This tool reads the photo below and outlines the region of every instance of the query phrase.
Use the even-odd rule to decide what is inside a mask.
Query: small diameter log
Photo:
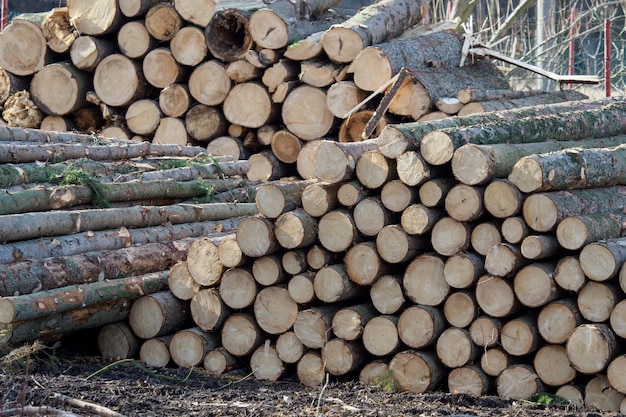
[[[167,272],[161,272],[104,282],[70,286],[52,290],[38,292],[28,295],[4,297],[0,299],[0,322],[7,323],[30,320],[52,314],[101,303],[110,299],[132,299],[147,294],[161,291],[167,288]]]
[[[97,95],[104,103],[114,107],[120,107],[127,106],[131,103],[146,96],[148,88],[139,63],[121,54],[111,54],[102,60],[95,69],[93,83],[94,88]]]
[[[133,102],[129,105],[124,116],[128,127],[132,132],[139,135],[150,136],[154,134],[158,126],[162,116],[158,104],[155,100],[147,99],[141,99]]]
[[[428,207],[420,203],[416,203],[409,206],[402,212],[401,219],[401,225],[405,232],[411,235],[416,235],[416,236],[424,234],[430,231],[442,215],[443,211]]]
[[[275,230],[276,238],[281,246],[286,249],[294,249],[307,247],[312,245],[317,240],[318,230],[318,220],[307,213],[301,208],[300,208],[281,214],[276,220],[275,225]]]
[[[285,271],[289,274],[293,276],[302,273],[306,271],[308,267],[306,257],[307,253],[307,249],[300,249],[298,250],[293,250],[287,251],[282,255],[281,260],[282,266]]]
[[[117,36],[117,43],[121,53],[131,59],[138,59],[142,58],[151,50],[156,47],[157,41],[151,36],[142,20],[126,22],[119,30]]]
[[[377,189],[389,181],[396,178],[395,161],[387,159],[379,151],[369,151],[362,154],[357,161],[355,169],[355,173],[358,181],[364,186],[371,189]]]
[[[547,258],[559,253],[562,249],[555,235],[549,234],[543,235],[530,235],[524,238],[521,244],[520,249],[522,254],[525,258],[534,260]]]
[[[301,305],[306,305],[311,303],[316,300],[314,285],[315,272],[307,271],[303,273],[295,275],[288,281],[288,291],[292,299],[297,303]]]
[[[124,322],[107,324],[103,326],[98,333],[98,346],[101,356],[108,360],[117,360],[131,358],[135,356],[139,350],[140,345],[140,341],[133,333],[131,328]]]
[[[160,120],[157,128],[152,139],[152,143],[161,144],[174,144],[184,146],[191,142],[190,140],[184,123],[181,119],[173,117],[162,117]]]
[[[314,288],[316,297],[323,302],[330,303],[358,298],[363,293],[363,288],[349,279],[345,267],[342,263],[323,267],[317,271],[314,280]]]
[[[0,103],[4,104],[10,96],[21,90],[27,90],[29,87],[30,77],[24,76],[19,76],[15,75],[4,69],[0,69]]]
[[[277,86],[284,82],[292,81],[298,79],[298,75],[300,71],[300,67],[297,62],[286,59],[281,59],[269,67],[264,71],[261,80],[271,93],[275,92]]]
[[[353,209],[353,216],[354,222],[359,232],[366,236],[374,237],[387,225],[395,223],[397,220],[397,216],[385,207],[382,202],[381,198],[377,196],[362,199]]]
[[[446,195],[452,187],[458,183],[458,182],[451,178],[435,178],[425,182],[419,187],[418,192],[420,202],[426,206],[432,208],[439,207],[444,205]]]
[[[539,346],[540,340],[536,324],[536,316],[529,313],[508,321],[502,327],[500,335],[500,340],[502,347],[509,355],[516,356],[521,356],[526,355],[536,350]]]
[[[344,209],[335,209],[322,216],[318,224],[318,239],[322,246],[332,252],[338,253],[346,251],[358,238],[358,231],[351,213]]]
[[[171,84],[180,82],[186,78],[187,74],[186,69],[180,63],[176,61],[170,49],[165,47],[160,47],[152,50],[145,55],[142,62],[142,67],[143,73],[148,83],[157,88],[164,88]]]
[[[237,267],[226,270],[222,276],[219,287],[219,294],[222,301],[229,307],[238,310],[252,306],[255,300],[258,290],[258,286],[252,274],[248,269]]]
[[[285,51],[284,56],[289,59],[296,61],[302,61],[318,57],[323,51],[321,41],[321,37],[324,31],[318,31],[296,42],[290,44]]]
[[[0,39],[0,66],[7,71],[18,76],[25,76],[34,74],[42,68],[46,64],[47,48],[47,42],[39,25],[22,18],[16,18],[3,30]]]
[[[191,73],[188,80],[189,91],[192,97],[200,103],[209,106],[216,106],[222,104],[228,95],[231,89],[231,81],[227,74],[223,63],[215,59],[211,59],[204,62],[195,67]]]
[[[504,121],[471,127],[444,129],[426,134],[421,141],[420,150],[426,161],[434,165],[441,165],[452,160],[454,151],[467,143],[482,144],[491,144],[504,142],[501,138],[506,137],[508,142],[515,143],[543,142],[549,140],[559,140],[563,139],[574,140],[597,138],[615,135],[623,133],[623,128],[610,122],[615,117],[620,117],[624,109],[615,103],[600,108],[584,111],[574,111],[556,115],[547,115],[541,118],[533,117],[523,118],[511,121]]]
[[[159,41],[170,41],[173,37],[183,25],[183,22],[181,17],[175,9],[173,4],[163,3],[158,3],[149,9],[145,16],[145,25],[151,36]]]
[[[108,55],[116,52],[117,44],[109,40],[92,36],[79,36],[72,43],[70,50],[70,57],[73,64],[77,69],[88,72],[93,72],[102,59]]]
[[[434,345],[441,334],[445,329],[447,325],[441,309],[423,305],[413,305],[403,310],[398,319],[397,327],[399,336],[403,343],[412,348],[419,349]]]
[[[366,98],[366,92],[358,88],[353,81],[340,81],[331,85],[328,89],[326,94],[327,106],[330,112],[336,117],[341,119],[345,119],[347,114]]]
[[[480,362],[481,368],[488,376],[496,377],[509,366],[513,365],[513,357],[509,355],[501,348],[493,348],[483,351]]]
[[[321,142],[321,138],[316,140],[307,141],[300,151],[296,163],[296,168],[299,175],[304,179],[316,179],[314,169],[314,165],[315,155],[317,148]]]
[[[376,359],[364,365],[359,373],[359,382],[363,384],[370,385],[380,385],[380,383],[385,377],[385,375],[389,375],[389,370],[388,361],[384,359]]]
[[[141,345],[139,352],[139,359],[148,366],[155,367],[165,367],[170,363],[171,359],[169,348],[170,341],[173,335],[164,336],[145,340]]]
[[[486,89],[466,88],[459,91],[457,95],[458,100],[463,104],[467,104],[471,102],[477,102],[497,100],[503,100],[527,97],[539,94],[542,94],[542,91],[534,90],[523,90],[501,89]]]
[[[367,323],[375,317],[377,312],[371,304],[359,304],[357,305],[343,308],[337,311],[333,317],[332,322],[332,329],[335,335],[341,339],[348,341],[352,341],[356,340],[362,336]]]
[[[206,44],[203,30],[199,27],[193,26],[186,26],[179,30],[170,41],[170,48],[172,56],[179,64],[192,67],[198,65],[204,61],[208,53],[208,49]]]
[[[593,281],[606,281],[618,275],[621,267],[626,259],[626,239],[619,238],[603,240],[586,245],[581,251],[579,257],[580,265],[586,276]]]
[[[622,300],[614,306],[610,316],[609,321],[611,327],[617,336],[624,338],[624,335],[626,335],[626,320],[624,320],[624,314],[626,311],[626,301]]]
[[[66,117],[50,115],[47,115],[41,122],[40,129],[50,131],[65,132],[77,129],[74,123]]]
[[[229,156],[236,160],[245,160],[251,155],[250,149],[244,147],[242,142],[239,138],[235,138],[228,136],[221,136],[210,141],[206,148],[206,154],[218,156]]]
[[[370,298],[375,309],[382,314],[394,314],[400,312],[405,303],[405,299],[402,287],[402,277],[398,275],[384,275],[377,280],[370,288]]]
[[[408,5],[402,2],[386,0],[366,7],[344,22],[333,26],[324,33],[321,38],[322,47],[332,61],[344,63],[350,62],[367,46],[380,43],[385,40],[398,36],[408,28],[422,19],[421,2],[416,2]]]
[[[250,32],[250,26],[249,19],[252,13],[251,12],[234,8],[229,8],[215,13],[205,29],[205,36],[209,51],[216,58],[222,61],[229,62],[244,58],[253,46],[254,41]]]
[[[321,357],[321,355],[313,351],[305,353],[301,359],[297,362],[297,372],[298,380],[304,385],[310,387],[317,387],[322,385],[326,373],[324,363]]]
[[[264,150],[257,153],[252,154],[249,158],[250,167],[246,175],[249,181],[260,181],[265,182],[275,180],[290,175],[289,165],[283,163],[277,159],[273,152],[269,150]]]
[[[345,180],[349,180],[353,177],[358,159],[366,152],[377,150],[377,144],[375,140],[369,140],[357,142],[340,143],[328,140],[322,140],[319,144],[315,153],[314,164],[314,168],[315,176],[321,181],[329,183],[337,183]]]
[[[507,243],[500,243],[490,249],[485,257],[485,270],[490,274],[496,276],[505,277],[517,271],[531,261],[525,258],[524,258],[518,245],[514,245]]]
[[[198,103],[189,108],[184,117],[186,130],[190,137],[196,140],[208,142],[227,133],[227,129],[228,123],[223,113],[219,107],[205,105]]]
[[[361,344],[356,342],[350,342],[339,339],[332,339],[322,348],[322,361],[324,362],[326,371],[330,374],[335,376],[339,376],[348,374],[359,369],[365,360],[366,354]]]
[[[379,315],[368,321],[363,330],[362,339],[363,345],[368,352],[375,356],[382,357],[396,353],[403,346],[399,337],[397,328],[398,320],[398,316],[384,315]]]
[[[541,105],[560,103],[566,103],[570,101],[581,101],[589,98],[585,95],[573,90],[565,90],[558,92],[543,92],[537,95],[503,100],[492,100],[480,102],[474,102],[464,105],[457,115],[462,116],[470,116],[479,113],[499,111],[510,109]]]
[[[233,81],[237,83],[252,81],[261,77],[263,73],[262,69],[256,67],[244,59],[240,59],[229,63],[226,67],[226,72],[229,78]]]
[[[509,316],[513,314],[518,310],[520,305],[518,300],[516,299],[512,283],[502,278],[491,275],[483,275],[478,281],[476,285],[476,299],[479,306],[484,313],[497,318]]]
[[[533,366],[537,374],[543,383],[550,386],[561,386],[572,382],[576,376],[576,371],[569,362],[566,348],[562,345],[557,345],[553,344],[541,347],[536,353],[533,360]]]
[[[611,313],[615,306],[622,296],[619,288],[611,282],[604,283],[588,281],[581,289],[577,296],[577,303],[580,314],[588,321],[600,323],[609,320]]]
[[[325,306],[313,307],[298,312],[297,317],[293,326],[293,330],[306,348],[317,349],[323,348],[332,336],[331,331],[332,321],[334,316],[340,308],[332,305],[323,305]]]
[[[458,368],[466,365],[472,362],[479,357],[480,351],[477,346],[473,344],[469,332],[465,329],[450,327],[443,332],[439,337],[436,344],[436,352],[437,356],[442,363],[448,367],[453,368]]]
[[[417,151],[408,151],[403,153],[396,158],[396,168],[398,178],[405,184],[409,186],[418,186],[431,179],[448,176],[450,176],[449,169],[445,168],[432,166],[425,161]]]
[[[197,327],[177,331],[173,336],[170,342],[169,348],[172,360],[178,366],[186,368],[191,368],[202,363],[207,352],[219,346],[219,338],[216,334],[208,333]]]
[[[380,258],[375,242],[362,242],[354,245],[347,251],[344,260],[346,271],[350,280],[360,285],[370,285],[376,281],[379,277],[387,273],[390,269],[388,264]]]
[[[278,250],[280,246],[275,235],[274,223],[268,219],[260,216],[253,216],[243,221],[239,226],[236,233],[237,242],[242,252],[249,257],[258,257],[273,253]]]
[[[401,213],[410,205],[417,202],[418,196],[417,188],[410,187],[398,180],[393,180],[386,183],[383,187],[380,193],[381,200],[386,208],[396,213]]]
[[[41,24],[41,28],[44,36],[46,38],[48,47],[54,52],[59,53],[66,53],[71,47],[78,34],[70,21],[69,11],[67,7],[57,7],[50,10],[50,12],[46,14]]]
[[[439,255],[427,253],[415,258],[406,268],[403,279],[403,286],[407,297],[415,303],[431,306],[437,306],[442,304],[449,293],[450,289],[444,278],[443,274],[444,260]]]
[[[453,118],[449,118],[426,122],[417,122],[387,125],[379,137],[380,151],[389,158],[395,158],[404,152],[410,150],[416,151],[420,149],[420,145],[424,136],[431,132],[442,129],[451,128],[470,127],[494,122],[519,119],[527,117],[534,117],[542,115],[555,114],[578,110],[598,108],[611,102],[606,100],[602,101],[596,100],[579,100],[543,105],[532,106],[524,108],[513,108],[505,110]],[[563,101],[563,96],[559,93],[560,101]]]
[[[443,312],[446,319],[452,326],[460,328],[468,327],[477,317],[479,312],[477,306],[475,296],[472,292],[466,291],[458,291],[450,294],[444,303],[443,308]]]
[[[290,331],[280,334],[276,341],[276,350],[279,358],[285,363],[291,364],[292,363],[297,363],[301,359],[304,354],[305,348],[304,344],[299,339],[294,331]]]
[[[189,303],[178,299],[169,291],[162,291],[149,295],[143,296],[133,302],[129,315],[129,323],[134,333],[139,337],[143,339],[148,339],[169,334],[185,326],[188,322],[190,317],[189,308]]]
[[[232,355],[223,347],[218,347],[207,352],[203,361],[203,366],[205,370],[214,375],[221,375],[235,369],[238,366],[237,359]]]
[[[567,400],[570,405],[578,409],[584,408],[584,403],[583,392],[584,388],[579,385],[567,384],[560,387],[556,390],[555,394]]]
[[[471,224],[464,222],[457,221],[451,217],[443,217],[435,224],[431,232],[431,243],[434,250],[439,254],[443,256],[453,256],[457,254],[462,253],[469,249],[471,234]]]
[[[285,213],[295,209],[301,205],[303,189],[317,181],[313,180],[303,180],[299,181],[289,180],[280,180],[274,182],[263,184],[258,188],[255,197],[255,201],[260,214],[269,218],[276,218]]]
[[[483,202],[484,200],[484,188],[480,186],[468,186],[464,184],[458,184],[449,190],[445,200],[445,209],[449,216],[456,220],[461,222],[477,220],[485,214]]]
[[[199,291],[190,301],[190,310],[193,321],[201,330],[208,332],[212,332],[221,327],[226,318],[231,312],[222,300],[218,289],[214,288],[206,288]]]
[[[254,304],[254,315],[259,326],[266,332],[270,334],[279,334],[288,331],[293,325],[298,315],[298,305],[290,296],[287,288],[278,286],[271,286],[263,289],[258,293]]]
[[[502,320],[486,315],[482,315],[474,320],[469,327],[470,336],[474,344],[485,349],[492,347],[499,343],[502,324]]]
[[[271,346],[269,340],[266,340],[265,344],[256,349],[251,356],[250,361],[250,366],[256,379],[261,380],[277,381],[283,374],[286,369],[283,362],[279,357],[275,347]]]
[[[573,368],[584,374],[592,374],[599,373],[605,370],[607,366],[615,356],[617,352],[617,347],[615,335],[608,325],[604,324],[595,323],[591,324],[581,324],[572,332],[567,341],[566,346],[568,358]]]
[[[476,253],[469,251],[450,256],[445,262],[443,273],[446,281],[452,288],[468,288],[475,284],[479,277],[484,274],[484,258]]]
[[[338,206],[337,195],[337,191],[341,184],[336,184],[318,183],[317,181],[306,186],[302,192],[301,200],[302,208],[310,215],[314,217],[321,217],[333,210]]]
[[[444,368],[434,353],[422,351],[408,350],[395,354],[389,363],[389,368],[393,374],[396,384],[396,388],[400,391],[407,391],[415,393],[423,393],[434,389],[444,379]]]
[[[125,17],[131,18],[143,16],[149,11],[151,7],[159,3],[159,0],[118,0],[120,10]]]
[[[615,412],[620,411],[625,398],[624,394],[617,391],[612,387],[606,375],[598,375],[593,378],[585,385],[584,392],[585,397],[584,402],[585,409],[594,409],[609,412]]]
[[[254,317],[248,314],[240,313],[235,313],[227,317],[222,327],[221,332],[222,346],[232,355],[236,357],[240,357],[249,355],[259,346],[263,343],[263,332],[258,325]]]
[[[525,399],[529,398],[534,394],[544,390],[544,386],[536,373],[530,365],[520,364],[517,364],[506,367],[496,378],[496,385],[498,396],[505,398],[518,399]]]
[[[520,302],[527,307],[541,307],[561,296],[561,292],[553,277],[555,267],[554,263],[535,263],[524,267],[515,274],[514,283],[514,288],[515,294]]]
[[[507,243],[514,244],[520,244],[531,232],[524,220],[522,216],[514,216],[512,217],[505,218],[501,225],[501,231],[502,237]]]
[[[569,336],[582,322],[582,317],[574,300],[567,298],[563,298],[554,301],[544,306],[539,313],[537,320],[537,326],[539,333],[548,343],[555,344],[564,344]]]
[[[457,394],[468,394],[476,396],[481,396],[486,394],[491,389],[491,382],[489,378],[482,370],[479,365],[470,365],[451,370],[448,376],[448,389],[450,393]]]
[[[417,255],[424,252],[430,248],[428,241],[425,237],[413,236],[404,231],[403,227],[397,224],[384,226],[376,237],[376,246],[379,256],[385,261],[392,264],[397,264],[406,262],[412,259]]]
[[[281,162],[288,163],[296,163],[299,152],[303,145],[303,142],[298,137],[287,131],[282,130],[274,133],[271,142],[271,149],[274,154]]]
[[[554,278],[557,284],[563,289],[577,293],[583,286],[586,283],[587,279],[580,265],[578,257],[574,256],[563,256],[557,263],[554,273]]]
[[[288,276],[282,265],[282,258],[280,254],[271,254],[273,255],[268,255],[257,258],[255,258],[252,264],[252,273],[256,282],[263,286],[277,285],[287,280]]]
[[[326,103],[326,92],[321,89],[307,85],[303,85],[292,90],[283,102],[281,113],[282,120],[287,129],[303,140],[310,140],[322,138],[329,133],[334,126],[335,120],[333,115],[328,109]]]
[[[606,213],[598,213],[593,215],[569,217],[564,219],[557,225],[556,236],[560,245],[565,249],[574,250],[580,249],[591,243],[605,239],[618,238],[624,235],[623,223],[626,218],[620,214]]]
[[[483,222],[476,225],[472,230],[470,238],[471,247],[480,255],[485,256],[490,248],[502,242],[502,237],[500,231],[500,225],[495,222]]]

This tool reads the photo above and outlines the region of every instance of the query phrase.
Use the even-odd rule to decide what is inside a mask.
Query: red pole
[[[604,56],[604,76],[605,80],[604,84],[605,92],[605,97],[611,97],[611,28],[610,19],[605,19],[605,25],[604,29],[605,33]]]
[[[0,27],[0,31],[4,30],[8,23],[8,0],[2,0],[1,13]]]

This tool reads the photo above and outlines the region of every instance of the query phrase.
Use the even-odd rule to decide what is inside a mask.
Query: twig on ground
[[[33,406],[26,406],[17,408],[7,409],[0,412],[0,417],[27,416],[50,416],[73,417],[80,417],[82,416],[73,413],[58,409],[46,406],[41,406],[37,407]]]
[[[96,414],[103,417],[124,417],[124,415],[101,405],[81,400],[64,395],[63,394],[55,393],[52,397],[56,404],[61,405],[72,407],[88,411]]]
[[[191,368],[185,378],[181,379],[159,374],[158,373],[147,368],[138,363],[135,359],[123,359],[112,363],[106,366],[87,376],[85,380],[90,380],[102,374],[112,368],[123,364],[130,363],[137,367],[143,371],[156,379],[175,383],[181,385],[185,384],[193,372],[193,368]]]

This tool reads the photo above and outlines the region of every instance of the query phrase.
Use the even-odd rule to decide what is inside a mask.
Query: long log
[[[556,229],[556,236],[560,245],[565,249],[574,250],[580,249],[584,246],[591,243],[605,239],[619,238],[625,235],[623,226],[626,219],[621,214],[605,213],[599,213],[592,215],[569,217],[562,220],[558,225]]]
[[[626,126],[621,121],[626,113],[626,106],[619,103],[613,103],[596,109],[576,111],[538,117],[528,117],[507,121],[493,122],[478,126],[458,128],[443,129],[426,134],[421,141],[420,150],[425,160],[434,165],[440,165],[451,161],[455,150],[468,143],[480,144],[544,142],[548,140],[576,140],[598,138],[622,134],[626,131]]]

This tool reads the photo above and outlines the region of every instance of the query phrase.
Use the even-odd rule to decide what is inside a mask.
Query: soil
[[[388,392],[380,386],[361,385],[354,377],[341,381],[331,379],[324,387],[312,388],[303,386],[295,381],[267,382],[255,380],[241,371],[215,377],[200,369],[161,368],[157,369],[146,368],[137,361],[106,362],[96,353],[68,351],[61,348],[40,347],[26,352],[15,350],[0,360],[0,416],[44,415],[45,406],[51,411],[62,410],[61,416],[184,416],[423,416],[444,416],[467,417],[473,416],[558,417],[587,417],[616,416],[617,414],[580,411],[565,405],[543,405],[528,401],[517,401],[491,396],[476,397],[471,395],[442,393],[415,394],[404,392]],[[106,408],[93,411],[69,400],[80,400]]]

